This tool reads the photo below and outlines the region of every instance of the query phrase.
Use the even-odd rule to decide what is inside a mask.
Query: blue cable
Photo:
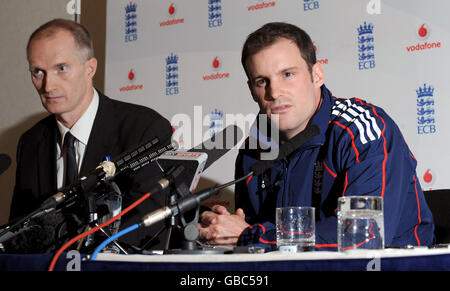
[[[132,231],[140,227],[140,225],[139,224],[135,224],[125,229],[110,237],[101,243],[95,250],[92,255],[90,260],[93,261],[95,260],[99,252],[107,245],[111,242],[124,235],[127,233]]]

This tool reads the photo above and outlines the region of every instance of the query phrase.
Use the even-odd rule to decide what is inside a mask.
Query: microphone
[[[55,210],[57,206],[65,202],[69,203],[76,199],[79,194],[90,191],[99,185],[102,181],[116,176],[126,171],[136,171],[154,161],[161,154],[168,150],[172,150],[178,148],[176,143],[153,148],[160,143],[158,137],[142,144],[134,150],[121,155],[113,161],[103,161],[98,167],[68,186],[64,188],[59,192],[48,198],[41,204],[39,208],[17,221],[0,232],[0,239],[10,230],[14,229],[19,226],[28,221],[42,216]],[[160,179],[149,192],[152,193],[162,190],[168,187],[169,183],[168,179]]]
[[[11,164],[11,158],[6,154],[0,154],[0,174],[1,174],[8,169]]]
[[[242,130],[237,125],[230,125],[216,135],[187,151],[168,151],[159,156],[156,161],[161,170],[164,172],[171,167],[177,165],[183,165],[185,169],[183,175],[174,182],[177,189],[179,185],[185,184],[191,193],[196,187],[200,178],[200,174],[234,147],[243,136]]]
[[[252,175],[258,176],[263,173],[270,168],[275,164],[285,157],[290,155],[293,152],[315,136],[319,135],[320,131],[319,127],[315,125],[309,125],[306,129],[299,133],[295,136],[280,146],[279,153],[277,158],[272,160],[263,160],[255,162],[250,168]]]
[[[236,146],[243,136],[243,132],[238,126],[234,125],[229,125],[224,129],[208,140],[196,146],[187,152],[202,152],[207,154],[208,158],[205,165],[204,170],[208,168],[219,159]]]
[[[123,154],[118,157],[113,159],[114,160],[113,164],[114,164],[115,171],[114,175],[117,175],[123,172],[130,170],[134,172],[138,170],[155,161],[157,157],[167,151],[174,150],[178,150],[178,144],[172,140],[172,143],[167,145],[159,145],[155,150],[155,148],[160,142],[158,137],[139,146],[135,149],[129,152]]]
[[[144,167],[154,161],[159,156],[166,151],[178,148],[175,142],[168,145],[162,145],[154,148],[159,142],[159,138],[156,138],[143,144],[131,151],[121,155],[113,161],[104,161],[95,169],[86,175],[78,179],[78,180],[47,199],[41,204],[39,215],[43,212],[48,212],[53,210],[60,204],[66,201],[69,202],[77,198],[78,194],[88,192],[95,188],[102,181],[116,176],[128,170],[132,171],[136,171]]]
[[[171,216],[176,216],[176,215],[185,213],[200,206],[201,202],[205,201],[218,191],[248,178],[252,173],[250,173],[243,177],[238,179],[216,187],[209,188],[198,193],[194,194],[191,193],[183,197],[174,205],[164,207],[154,211],[144,216],[141,221],[140,226],[148,227],[154,224]]]
[[[180,151],[167,151],[157,158],[156,162],[159,166],[164,173],[165,171],[171,167],[177,165],[181,165],[185,167],[184,171],[183,176],[178,179],[175,183],[176,188],[183,183],[187,186],[189,191],[194,191],[200,179],[200,175],[203,171],[208,158],[208,155],[205,153],[188,151],[190,152]]]
[[[283,158],[289,155],[305,143],[320,133],[320,130],[317,126],[313,125],[307,127],[307,128],[282,145],[280,148],[279,154],[277,158],[273,160],[258,161],[251,166],[251,172],[240,178],[219,186],[206,189],[196,194],[190,194],[183,197],[174,205],[161,208],[146,215],[142,218],[140,225],[147,227],[152,225],[171,216],[175,216],[181,214],[198,207],[201,203],[212,196],[216,192],[229,186],[244,180],[253,175],[257,175],[261,174]]]
[[[238,141],[242,139],[243,133],[239,127],[235,125],[230,125],[210,139],[196,146],[187,152],[192,154],[200,152],[207,154],[207,159],[203,171],[205,170],[237,145]],[[175,204],[158,209],[144,216],[141,223],[144,226],[149,226],[154,224],[169,217],[184,213],[197,207],[203,201],[207,199],[219,190],[227,187],[241,180],[241,179],[226,184],[208,189],[196,194],[189,193],[183,197]],[[183,175],[183,179],[189,180],[189,184],[194,183],[196,173],[191,171],[192,175]],[[164,155],[160,157],[164,159]]]

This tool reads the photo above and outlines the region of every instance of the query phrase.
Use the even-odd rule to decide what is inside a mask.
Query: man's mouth
[[[281,114],[286,112],[289,111],[292,106],[293,105],[289,105],[285,104],[287,105],[282,105],[276,106],[271,108],[271,113],[274,114]]]

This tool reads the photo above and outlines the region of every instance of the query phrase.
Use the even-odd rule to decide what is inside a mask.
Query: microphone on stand
[[[167,206],[157,210],[144,216],[141,221],[141,226],[149,226],[154,224],[169,217],[173,218],[179,215],[184,228],[184,238],[183,245],[187,251],[195,251],[195,247],[194,242],[198,234],[196,222],[198,221],[198,209],[203,201],[210,197],[220,189],[227,188],[230,184],[210,188],[214,189],[206,194],[202,192],[199,196],[192,194],[191,191],[185,191],[184,195],[179,195],[178,201],[173,201]],[[243,136],[242,130],[234,124],[226,128],[215,136],[190,150],[186,154],[202,152],[207,154],[207,159],[203,171],[214,163],[237,145]],[[197,208],[194,219],[190,222],[186,223],[184,215],[189,211]],[[185,178],[189,184],[196,179],[195,174]],[[168,241],[167,239],[165,251],[168,251]]]
[[[89,192],[97,186],[104,180],[112,178],[126,171],[137,171],[154,161],[159,156],[166,151],[176,149],[177,145],[174,143],[154,148],[159,142],[157,138],[142,145],[130,152],[126,153],[111,161],[104,161],[95,169],[85,176],[81,177],[75,182],[64,188],[59,192],[45,200],[40,207],[41,213],[52,211],[61,203],[73,201],[81,193]]]
[[[170,191],[167,205],[171,206],[176,205],[176,201],[194,191],[200,179],[201,174],[215,162],[236,146],[243,137],[243,132],[237,125],[230,125],[214,136],[187,151],[170,151],[166,152],[158,158],[156,162],[164,172],[172,166],[179,165],[185,166],[184,174],[175,180]],[[164,250],[169,250],[169,244],[177,244],[183,239],[178,236],[182,233],[178,232],[179,228],[176,227],[179,223],[173,215],[166,223],[167,230]],[[196,213],[186,213],[181,218],[181,223],[183,226],[187,224],[186,221],[190,221]]]
[[[214,163],[236,146],[243,136],[242,130],[237,125],[230,125],[220,132],[211,138],[196,146],[187,151],[167,151],[160,155],[156,160],[157,164],[161,169],[164,172],[172,166],[177,165],[182,165],[186,168],[182,178],[174,182],[178,185],[184,182],[188,187],[191,192],[195,189],[200,178],[200,174],[209,168]]]
[[[156,138],[143,144],[131,151],[121,155],[112,161],[104,161],[98,167],[68,186],[63,188],[61,191],[48,198],[41,204],[39,208],[18,220],[0,231],[0,240],[6,236],[8,232],[14,231],[17,227],[22,225],[33,219],[38,218],[54,210],[63,203],[69,203],[73,201],[80,195],[91,191],[102,182],[127,171],[137,171],[154,161],[160,155],[166,151],[176,149],[177,145],[174,143],[167,145],[158,145],[160,139]],[[150,190],[155,193],[166,187],[162,183],[166,182],[162,179]],[[9,159],[6,155],[0,158],[1,165],[7,165]]]
[[[265,160],[256,162],[250,167],[251,171],[245,176],[222,185],[204,190],[196,194],[190,194],[182,198],[177,202],[175,206],[167,206],[145,215],[142,219],[141,224],[146,227],[150,226],[157,222],[162,220],[172,215],[178,215],[198,207],[200,203],[212,196],[216,192],[229,186],[244,180],[253,175],[259,175],[263,173],[285,157],[289,155],[308,141],[320,133],[320,130],[317,126],[313,125],[307,127],[307,128],[285,143],[281,145],[278,157],[273,160]]]
[[[230,125],[209,139],[194,147],[187,152],[202,152],[207,154],[208,158],[206,162],[204,170],[208,169],[210,166],[236,146],[243,137],[243,132],[238,126],[234,125]]]

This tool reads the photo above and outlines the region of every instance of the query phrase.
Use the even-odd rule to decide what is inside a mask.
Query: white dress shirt
[[[99,97],[97,92],[94,88],[94,96],[89,106],[80,118],[73,126],[71,129],[66,128],[62,123],[57,120],[57,125],[61,136],[61,140],[57,141],[57,151],[56,155],[57,171],[57,185],[58,189],[62,188],[65,182],[64,180],[65,172],[65,164],[66,154],[61,150],[64,149],[63,141],[66,133],[70,131],[75,138],[74,145],[77,165],[79,173],[81,165],[92,128],[99,104]]]

